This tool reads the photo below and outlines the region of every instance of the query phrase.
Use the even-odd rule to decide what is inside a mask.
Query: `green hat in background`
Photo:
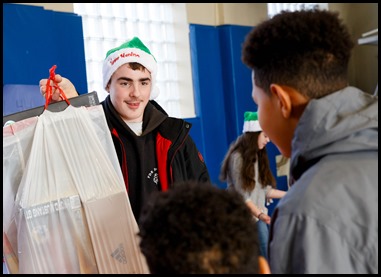
[[[262,129],[259,123],[258,118],[258,113],[256,112],[246,111],[244,114],[244,118],[243,133],[248,132],[257,132],[262,131]]]

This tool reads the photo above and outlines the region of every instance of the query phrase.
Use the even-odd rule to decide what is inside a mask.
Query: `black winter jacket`
[[[141,136],[137,136],[120,117],[112,104],[109,95],[102,103],[106,118],[112,137],[121,168],[132,209],[138,223],[141,210],[150,195],[153,191],[165,191],[175,185],[176,183],[188,180],[194,180],[200,182],[210,182],[209,174],[203,158],[189,134],[191,124],[181,119],[169,117],[159,104],[152,100],[148,103],[144,112],[143,121],[143,132]]]

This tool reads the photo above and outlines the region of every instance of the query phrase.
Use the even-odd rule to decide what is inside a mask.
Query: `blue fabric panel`
[[[202,138],[205,146],[203,155],[213,183],[218,186],[225,186],[218,179],[221,162],[224,156],[224,151],[227,146],[224,104],[220,46],[219,35],[215,27],[195,24],[190,24],[190,40],[193,83],[195,98],[196,113],[201,119]]]
[[[223,77],[223,83],[226,121],[227,137],[229,144],[233,141],[242,133],[244,111],[257,111],[257,106],[252,99],[251,94],[252,88],[251,71],[241,60],[242,45],[246,36],[252,28],[247,26],[227,25],[218,26],[220,38],[221,58]]]
[[[69,78],[76,86],[79,93],[88,93],[87,86],[82,23],[81,17],[72,13],[58,12],[46,10],[42,7],[17,4],[3,4],[3,85],[8,84],[38,85],[40,79],[49,77],[49,69],[55,64],[58,66],[56,72]]]
[[[30,109],[41,106],[45,105],[45,98],[41,94],[39,89],[39,85],[3,85],[3,116]]]

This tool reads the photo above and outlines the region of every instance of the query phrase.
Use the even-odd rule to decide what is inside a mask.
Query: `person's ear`
[[[292,117],[299,119],[302,114],[305,108],[309,101],[309,98],[304,95],[295,89],[289,86],[273,84],[269,87],[274,97],[275,95],[275,100],[279,106],[281,113],[284,118],[288,119]]]
[[[289,91],[288,91],[287,87],[275,84],[271,84],[270,89],[271,93],[276,97],[281,112],[284,118],[289,118],[291,114],[292,106],[292,100],[290,97]]]
[[[259,269],[259,274],[271,274],[269,265],[267,261],[263,256],[260,256],[258,257],[259,261],[258,259]]]

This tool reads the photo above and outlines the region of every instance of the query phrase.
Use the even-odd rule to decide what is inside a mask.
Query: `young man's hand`
[[[57,84],[62,89],[65,94],[67,98],[70,98],[78,96],[78,94],[76,90],[74,85],[72,84],[70,80],[56,73],[55,77],[55,81]],[[60,91],[54,87],[54,83],[52,81],[50,84],[52,87],[52,101],[55,102],[63,100],[63,99],[60,95]],[[46,90],[46,86],[48,79],[41,79],[39,83],[41,95],[45,98]]]

